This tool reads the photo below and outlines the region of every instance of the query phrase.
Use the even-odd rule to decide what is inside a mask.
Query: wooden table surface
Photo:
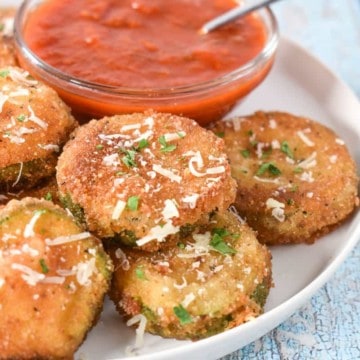
[[[314,359],[353,360],[360,359],[360,243],[326,285],[321,288],[309,301],[286,321],[265,336],[245,347],[221,359],[223,360],[237,360],[242,359],[253,360],[293,360]],[[294,40],[312,53],[341,78],[360,97],[360,0],[285,0],[271,5],[278,19],[281,35]]]

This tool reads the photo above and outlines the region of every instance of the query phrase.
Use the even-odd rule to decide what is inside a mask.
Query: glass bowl
[[[256,12],[265,25],[267,36],[264,48],[257,56],[244,65],[226,74],[211,80],[188,85],[169,88],[156,88],[146,89],[111,86],[85,81],[58,70],[45,62],[30,50],[24,39],[23,30],[28,16],[34,8],[44,1],[38,0],[25,0],[18,11],[15,20],[15,43],[20,65],[36,78],[44,82],[56,90],[61,97],[71,108],[75,116],[84,121],[109,115],[140,112],[150,109],[161,112],[167,112],[185,116],[193,119],[203,126],[220,119],[264,80],[272,66],[279,40],[278,26],[274,15],[270,8],[263,8]]]

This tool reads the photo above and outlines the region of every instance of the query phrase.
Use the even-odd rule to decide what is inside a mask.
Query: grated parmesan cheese
[[[194,195],[189,195],[182,198],[181,201],[187,204],[189,204],[189,208],[192,209],[194,209],[196,206],[197,201],[200,196],[199,194],[192,194]]]
[[[310,131],[306,131],[310,129],[305,129],[304,131],[299,130],[298,132],[297,130],[297,134],[299,137],[307,146],[312,147],[316,144],[308,138],[305,134],[305,132],[309,132]]]
[[[193,302],[196,298],[193,292],[192,292],[188,294],[187,294],[184,299],[181,303],[181,305],[185,308],[186,308],[191,304],[189,303]]]
[[[126,206],[126,202],[122,201],[123,200],[118,200],[114,208],[112,215],[112,220],[118,220],[120,217],[122,213]]]
[[[35,123],[44,129],[46,129],[48,128],[48,124],[44,121],[35,115],[34,111],[33,110],[30,105],[28,105],[28,109],[30,113],[30,116],[27,118],[31,121]]]
[[[266,208],[268,209],[272,209],[272,216],[278,220],[279,222],[283,222],[285,219],[285,214],[284,212],[285,204],[278,201],[272,198],[268,198],[266,202]]]
[[[297,166],[302,168],[305,169],[307,169],[316,166],[317,162],[316,160],[317,154],[317,152],[313,152],[309,157],[297,164]]]
[[[136,330],[136,334],[135,345],[133,346],[128,346],[126,349],[126,353],[132,355],[136,354],[136,350],[140,349],[143,345],[144,341],[144,337],[147,321],[146,317],[145,316],[141,314],[137,314],[127,321],[126,324],[128,326],[132,326],[136,324],[136,323],[140,323]]]
[[[76,278],[79,284],[83,286],[89,286],[91,283],[91,277],[96,271],[96,260],[97,259],[93,258],[85,262],[81,262],[72,269],[76,269]]]
[[[137,245],[141,246],[151,241],[156,240],[160,242],[164,241],[167,236],[178,232],[180,228],[179,226],[175,226],[173,225],[171,220],[169,220],[164,226],[160,226],[158,225],[150,229],[149,234],[140,239],[136,241]]]
[[[17,270],[23,273],[21,277],[28,285],[33,286],[34,286],[39,282],[45,279],[45,275],[34,270],[24,265],[16,263],[13,263],[11,266],[12,269]]]
[[[179,212],[173,200],[168,199],[166,200],[165,201],[165,206],[162,212],[162,215],[165,220],[168,220],[174,217],[179,217]]]
[[[161,175],[170,179],[172,181],[176,181],[174,182],[180,183],[182,179],[182,177],[175,174],[170,170],[166,169],[159,165],[155,164],[152,167],[154,171]]]
[[[43,213],[43,211],[36,211],[32,218],[31,218],[29,222],[25,227],[23,234],[24,237],[26,238],[31,237],[35,235],[34,228],[34,227],[36,223]]]
[[[61,245],[67,243],[73,242],[86,239],[92,236],[91,235],[89,232],[83,232],[77,234],[65,236],[61,236],[54,239],[45,239],[45,241],[46,245],[51,246]]]

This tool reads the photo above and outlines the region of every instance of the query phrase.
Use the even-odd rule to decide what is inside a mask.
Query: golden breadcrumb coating
[[[271,285],[271,255],[264,245],[260,245],[253,230],[248,225],[240,223],[237,217],[229,211],[222,213],[215,213],[205,222],[197,225],[192,234],[181,236],[156,253],[149,253],[136,249],[113,247],[110,252],[114,262],[115,271],[110,295],[118,310],[127,319],[137,319],[146,323],[145,331],[167,337],[197,340],[234,327],[248,321],[261,314]]]
[[[250,226],[258,231],[258,237],[261,242],[268,244],[299,243],[303,242],[312,243],[315,239],[329,231],[349,216],[358,204],[358,177],[355,163],[343,141],[331,130],[325,126],[310,119],[279,112],[257,112],[253,115],[216,123],[212,130],[224,139],[231,166],[233,177],[237,180],[238,186],[236,206],[241,216],[245,217]]]
[[[14,67],[0,68],[0,175],[0,190],[13,191],[36,185],[42,179],[54,174],[58,155],[63,144],[67,141],[69,134],[77,124],[71,114],[69,109],[59,97],[54,90],[34,79],[24,70]]]
[[[28,198],[21,201],[13,200],[0,210],[0,340],[0,359],[67,359],[71,358],[96,320],[102,308],[104,296],[108,289],[112,270],[111,261],[104,251],[101,242],[90,234],[83,231],[64,210],[47,201]]]
[[[225,154],[223,141],[207,130],[199,126],[195,121],[174,115],[149,112],[109,117],[92,121],[76,130],[73,139],[67,143],[59,160],[57,171],[57,179],[60,191],[66,202],[84,213],[84,217],[89,229],[102,238],[118,236],[123,242],[157,247],[166,237],[179,231],[181,226],[194,223],[204,214],[216,209],[224,211],[234,200],[236,182],[230,177],[230,168]]]

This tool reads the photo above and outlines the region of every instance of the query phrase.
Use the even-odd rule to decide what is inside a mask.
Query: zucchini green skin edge
[[[39,183],[43,178],[49,177],[55,174],[55,169],[57,162],[57,154],[52,154],[45,158],[40,158],[36,159],[26,162],[13,164],[1,169],[0,170],[0,191],[14,191],[22,189],[27,189],[33,187]],[[21,174],[19,178],[20,172]]]

